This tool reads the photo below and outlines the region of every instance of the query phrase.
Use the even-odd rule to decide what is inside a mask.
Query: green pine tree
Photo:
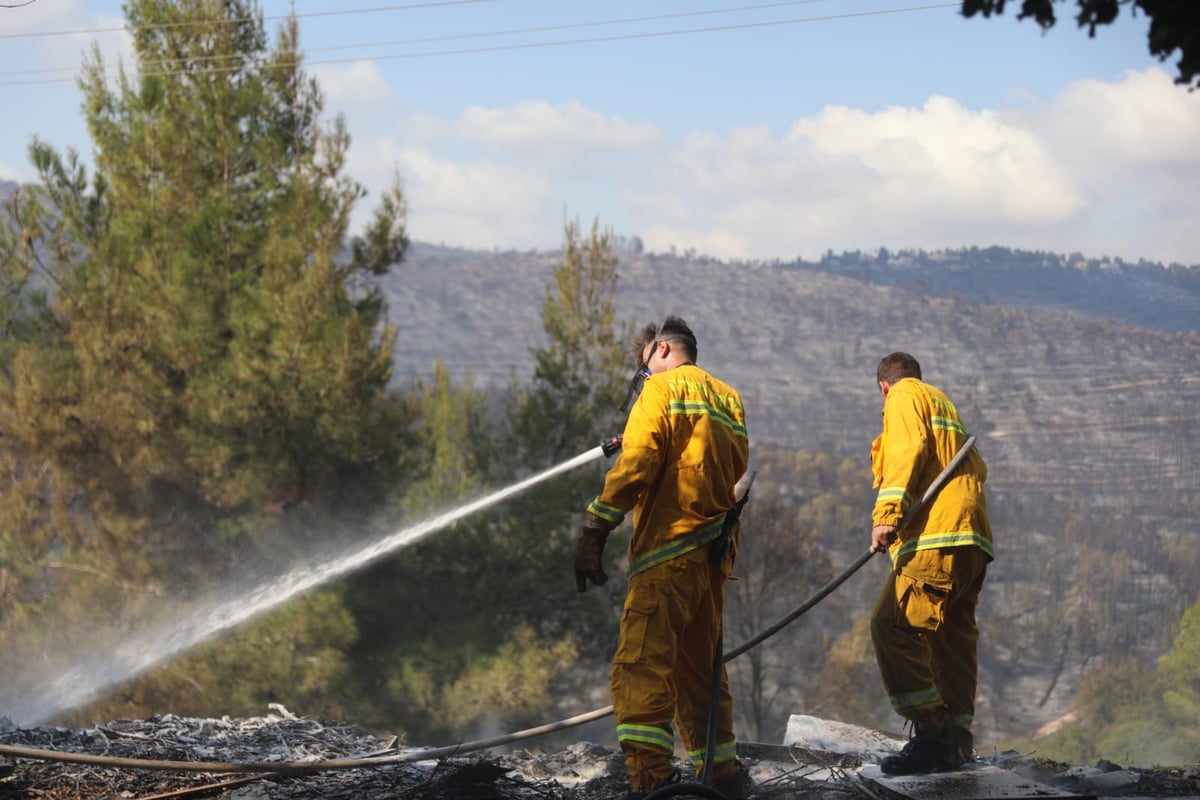
[[[95,150],[92,175],[75,152],[61,153],[39,139],[30,148],[40,183],[17,194],[0,237],[5,338],[0,404],[4,433],[0,462],[7,504],[0,514],[5,570],[22,584],[11,591],[21,611],[0,620],[51,614],[94,620],[84,607],[127,618],[139,595],[156,605],[222,579],[267,528],[280,531],[280,515],[303,518],[382,501],[398,478],[400,434],[408,427],[410,407],[386,395],[395,335],[375,280],[401,261],[407,245],[404,197],[398,182],[384,194],[362,236],[350,236],[351,213],[366,191],[343,173],[349,138],[341,118],[323,122],[320,88],[302,71],[296,20],[284,23],[272,45],[255,4],[246,0],[131,0],[125,5],[136,63],[113,71],[95,51],[80,76],[84,112]]]
[[[602,436],[619,434],[625,422],[619,410],[633,366],[628,351],[634,325],[618,320],[615,301],[619,261],[613,250],[613,234],[594,221],[590,234],[585,237],[577,220],[566,225],[563,257],[555,271],[553,285],[548,287],[542,305],[543,328],[548,339],[546,346],[534,350],[535,366],[530,390],[522,395],[511,415],[514,434],[514,451],[525,466],[552,465],[594,446]]]
[[[355,652],[361,696],[373,698],[371,706],[360,709],[364,725],[399,726],[416,742],[470,735],[484,719],[502,726],[521,725],[553,711],[551,698],[567,696],[578,712],[578,697],[595,687],[564,689],[576,667],[575,656],[610,652],[615,636],[620,579],[614,579],[612,592],[577,594],[570,562],[574,538],[585,504],[601,487],[602,467],[600,461],[545,482],[501,504],[482,511],[370,568],[354,585],[351,602],[362,634]],[[535,366],[530,385],[512,384],[507,409],[489,403],[486,392],[470,385],[454,386],[443,368],[423,391],[422,420],[417,436],[428,475],[408,488],[406,510],[414,521],[500,488],[596,447],[601,437],[620,432],[619,407],[631,368],[614,310],[617,268],[610,234],[594,226],[589,238],[575,224],[567,225],[564,253],[541,309],[549,344],[534,352]],[[613,544],[614,563],[622,546]]]

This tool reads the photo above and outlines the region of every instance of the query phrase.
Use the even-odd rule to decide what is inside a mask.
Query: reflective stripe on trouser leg
[[[694,577],[694,585],[704,587],[696,600],[696,610],[692,624],[680,633],[680,650],[676,668],[673,674],[677,689],[676,717],[680,737],[696,769],[697,776],[703,778],[702,771],[712,699],[712,682],[717,639],[720,635],[727,569],[712,566],[706,552],[702,552],[683,565]],[[736,755],[736,738],[733,731],[733,704],[726,672],[722,664],[715,731],[714,776],[724,776],[723,765],[732,762]]]
[[[736,758],[736,739],[716,744],[713,757],[714,773],[718,772],[718,768],[721,764],[731,761]],[[688,755],[696,771],[697,775],[702,777],[702,769],[706,756],[706,751],[703,747],[699,749],[689,751]]]
[[[883,684],[897,712],[919,726],[941,725],[934,712],[943,702],[958,714],[973,715],[977,667],[976,649],[978,636],[974,615],[987,557],[973,547],[918,551],[894,568],[886,580],[871,621],[872,638]]]
[[[899,694],[889,695],[889,701],[896,712],[905,718],[917,720],[917,716],[923,715],[928,710],[937,708],[943,704],[940,692],[935,685],[920,690]]]
[[[672,730],[651,726],[627,724],[617,726],[617,734],[618,740],[623,746],[626,742],[637,743],[662,750],[670,756],[674,751],[674,739]]]
[[[707,550],[701,549],[683,555],[631,577],[612,669],[613,704],[618,731],[649,728],[670,731],[675,720],[686,749],[704,749],[712,669],[722,594],[714,595],[714,585],[723,593],[723,572],[708,565]],[[649,792],[663,785],[673,772],[670,750],[633,738],[621,738],[633,791]],[[718,742],[732,741],[732,704],[725,689],[718,719]]]
[[[973,546],[946,550],[946,569],[953,577],[955,589],[946,604],[943,623],[932,643],[935,669],[943,698],[950,710],[950,720],[955,728],[955,738],[965,757],[972,757],[975,739],[971,731],[974,717],[978,670],[977,647],[979,635],[976,619],[977,604],[986,575],[987,559],[981,551]]]

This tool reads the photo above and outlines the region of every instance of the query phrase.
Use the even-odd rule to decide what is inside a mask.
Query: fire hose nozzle
[[[622,449],[622,435],[617,435],[601,441],[601,446],[604,456],[610,457]]]

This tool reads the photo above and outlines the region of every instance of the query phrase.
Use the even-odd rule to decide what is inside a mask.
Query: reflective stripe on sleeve
[[[587,508],[587,513],[610,523],[615,526],[624,520],[624,512],[620,509],[610,504],[602,502],[598,497],[591,502]]]

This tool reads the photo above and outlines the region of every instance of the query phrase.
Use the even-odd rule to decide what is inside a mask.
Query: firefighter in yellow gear
[[[639,798],[672,781],[675,727],[699,775],[705,760],[706,736],[724,600],[724,584],[732,569],[733,547],[718,550],[737,533],[722,524],[736,502],[735,486],[747,469],[749,450],[742,399],[736,390],[696,366],[696,340],[685,321],[669,316],[660,328],[647,325],[633,346],[646,378],[623,431],[621,453],[606,477],[603,490],[587,507],[588,520],[576,548],[576,572],[580,590],[586,589],[585,578],[600,585],[606,578],[600,565],[605,537],[632,509],[634,529],[629,547],[628,586],[611,673],[611,686],[618,738],[630,774],[630,798]],[[727,676],[722,666],[711,784],[738,797],[752,785],[736,755],[732,702]]]
[[[884,357],[877,368],[877,381],[883,401],[882,432],[872,445],[873,484],[878,491],[873,511],[872,550],[888,551],[893,565],[871,619],[872,639],[883,684],[895,711],[914,724],[914,737],[899,755],[886,758],[881,766],[886,773],[907,774],[954,769],[973,756],[973,720],[978,673],[976,607],[989,563],[994,557],[993,537],[986,509],[984,489],[988,466],[974,448],[941,489],[898,531],[896,526],[910,505],[921,496],[969,438],[954,405],[943,391],[922,381],[919,362],[909,354],[897,352]]]

